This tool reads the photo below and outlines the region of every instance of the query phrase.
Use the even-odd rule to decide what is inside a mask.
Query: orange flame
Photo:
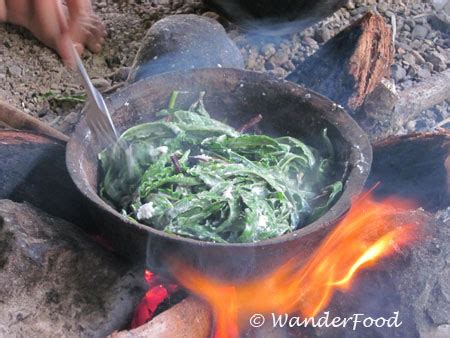
[[[191,267],[177,261],[171,261],[171,269],[180,284],[203,299],[211,306],[215,320],[215,338],[238,338],[240,329],[253,314],[283,313],[299,313],[304,317],[314,317],[328,305],[335,291],[339,290],[348,291],[359,270],[375,265],[381,259],[392,254],[402,246],[412,242],[417,236],[418,224],[398,224],[393,218],[398,211],[413,207],[403,201],[391,199],[380,202],[376,201],[368,194],[356,202],[344,218],[327,237],[303,265],[299,267],[294,258],[290,260],[272,272],[261,278],[248,282],[236,284],[213,279]]]

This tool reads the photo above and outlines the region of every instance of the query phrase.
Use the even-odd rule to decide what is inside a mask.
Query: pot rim
[[[343,133],[342,128],[336,127],[343,139],[351,145],[350,158],[359,158],[349,170],[342,194],[332,207],[322,216],[315,221],[293,232],[262,241],[251,243],[220,243],[208,242],[166,233],[143,224],[129,220],[104,201],[100,197],[87,181],[81,172],[83,168],[81,159],[83,154],[83,145],[89,142],[90,133],[84,118],[78,123],[66,147],[66,162],[70,176],[79,190],[88,200],[120,222],[125,226],[131,227],[162,239],[200,247],[214,247],[218,249],[243,248],[249,248],[266,247],[292,241],[311,233],[319,231],[333,224],[349,210],[353,198],[360,194],[368,177],[372,162],[372,147],[366,134],[343,108],[322,95],[289,81],[274,79],[266,74],[243,70],[222,68],[204,68],[186,71],[165,73],[141,80],[123,88],[111,95],[112,98],[119,97],[127,91],[131,91],[144,82],[153,83],[166,80],[176,80],[180,76],[192,76],[208,74],[219,76],[236,75],[243,80],[250,79],[265,82],[274,83],[279,86],[284,86],[295,95],[296,90],[309,95],[313,98],[326,102],[333,114],[323,117],[330,123],[338,124],[338,118],[342,119],[339,124],[346,124],[346,129]]]

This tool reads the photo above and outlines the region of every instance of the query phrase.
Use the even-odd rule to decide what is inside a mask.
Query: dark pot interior
[[[332,14],[348,2],[345,0],[206,0],[207,5],[223,14],[230,19],[253,31],[264,33],[284,33],[298,31],[310,26]]]
[[[180,259],[212,275],[236,281],[264,274],[287,259],[296,256],[301,260],[312,251],[348,209],[352,198],[360,193],[369,173],[372,159],[371,146],[365,134],[345,111],[327,99],[293,83],[271,79],[264,74],[228,69],[203,69],[189,72],[164,74],[132,84],[106,100],[113,114],[113,119],[121,131],[141,122],[152,119],[152,113],[167,107],[169,96],[175,90],[189,92],[183,96],[186,102],[178,102],[179,106],[185,104],[187,108],[195,99],[200,91],[206,91],[205,106],[212,116],[220,120],[226,119],[231,125],[240,126],[258,113],[264,116],[260,126],[263,132],[272,135],[288,135],[309,139],[313,143],[319,132],[327,127],[339,161],[348,163],[347,171],[339,173],[345,177],[344,191],[333,207],[317,221],[295,232],[273,239],[253,244],[217,244],[198,241],[167,234],[143,225],[131,222],[108,205],[97,195],[98,163],[95,147],[85,121],[79,124],[67,147],[66,159],[70,174],[82,193],[86,197],[99,226],[117,251],[134,259],[146,259],[147,267],[155,272],[166,273],[166,258],[173,257]]]

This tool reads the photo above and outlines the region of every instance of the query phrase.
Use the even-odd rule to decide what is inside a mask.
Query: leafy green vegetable
[[[334,160],[334,151],[325,129],[321,137],[329,158],[322,158],[317,150],[301,141],[291,137],[273,138],[269,136],[244,134],[227,125],[209,117],[200,98],[188,111],[175,109],[176,92],[170,100],[169,108],[155,114],[162,119],[132,127],[125,132],[118,143],[99,154],[103,177],[100,187],[100,195],[125,215],[142,223],[170,233],[206,241],[222,243],[234,243],[255,242],[275,237],[292,231],[318,218],[329,209],[342,190],[341,181],[328,183]]]

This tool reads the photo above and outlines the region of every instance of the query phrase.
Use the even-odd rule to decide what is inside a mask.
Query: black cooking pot
[[[205,0],[207,5],[223,14],[230,19],[239,23],[247,28],[258,32],[267,33],[286,33],[294,31],[299,31],[323,19],[332,14],[348,2],[348,0]]]
[[[305,258],[312,251],[348,209],[352,198],[359,194],[369,173],[372,157],[371,146],[365,134],[348,114],[334,103],[319,95],[293,83],[273,79],[259,73],[227,69],[202,69],[183,73],[171,73],[160,75],[132,84],[106,100],[113,114],[113,119],[119,130],[123,131],[136,124],[153,119],[153,113],[167,107],[170,94],[174,91],[186,91],[186,108],[197,98],[200,91],[206,90],[205,105],[212,117],[239,127],[257,114],[264,116],[260,126],[263,132],[273,135],[288,135],[314,141],[324,128],[328,128],[328,134],[334,146],[338,162],[347,164],[340,173],[344,179],[344,190],[337,202],[324,216],[306,227],[283,236],[253,244],[216,244],[175,236],[129,220],[103,201],[97,194],[98,172],[98,160],[91,134],[84,119],[77,127],[68,144],[66,158],[70,175],[82,193],[87,199],[99,226],[117,251],[136,259],[146,259],[148,269],[164,274],[168,256],[180,259],[212,275],[236,281],[263,274],[291,257]]]

